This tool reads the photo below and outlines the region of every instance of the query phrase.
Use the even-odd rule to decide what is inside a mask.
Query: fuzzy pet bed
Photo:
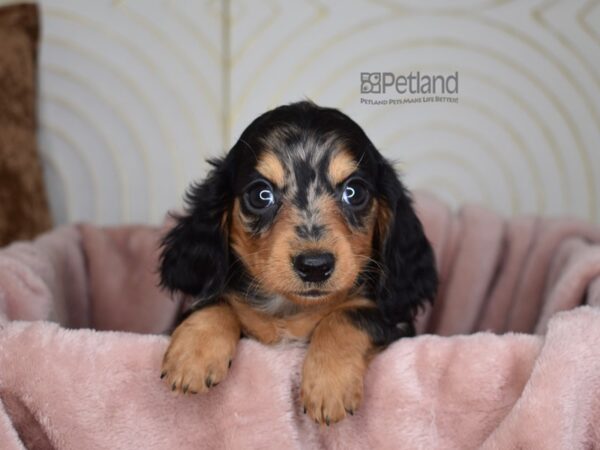
[[[357,414],[331,427],[317,426],[302,413],[298,400],[299,373],[305,349],[296,345],[267,346],[243,339],[227,379],[206,395],[175,396],[159,379],[160,362],[169,338],[158,335],[171,327],[179,306],[158,290],[155,269],[160,229],[149,227],[98,228],[87,225],[59,228],[30,243],[16,243],[0,252],[0,449],[181,449],[204,448],[256,449],[399,449],[469,449],[474,448],[509,449],[590,449],[600,445],[600,229],[576,221],[527,218],[506,221],[483,209],[469,206],[455,214],[434,198],[421,194],[416,205],[435,250],[442,283],[436,306],[419,317],[419,331],[433,333],[395,343],[373,360],[365,380],[365,400]]]

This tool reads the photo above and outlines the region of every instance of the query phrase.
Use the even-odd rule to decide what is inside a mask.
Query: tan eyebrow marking
[[[265,151],[259,158],[256,170],[273,183],[280,188],[284,186],[285,174],[284,168],[280,160],[271,151]]]
[[[355,171],[357,170],[358,166],[356,162],[347,150],[342,149],[336,152],[331,159],[329,167],[329,177],[331,182],[334,186],[343,181]]]

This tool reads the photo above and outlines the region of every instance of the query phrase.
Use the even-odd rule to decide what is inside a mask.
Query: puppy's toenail
[[[303,413],[306,414],[307,413],[307,409],[305,406],[303,409]]]
[[[183,392],[184,394],[187,393],[189,386],[190,385],[185,384],[187,385],[183,386]]]
[[[212,384],[212,379],[209,377],[205,379],[205,383],[206,387],[211,388]]]
[[[325,418],[325,422],[328,427],[330,426],[330,418],[328,416]]]
[[[172,391],[175,391],[176,387],[176,382],[173,382],[172,387]]]
[[[165,371],[163,371],[160,375],[160,379],[162,379],[166,376],[167,372]]]
[[[232,364],[232,360],[230,359],[228,363],[228,368],[230,368]]]

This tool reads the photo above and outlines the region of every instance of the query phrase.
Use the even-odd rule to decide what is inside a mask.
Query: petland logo
[[[459,72],[447,75],[437,75],[423,74],[418,71],[415,73],[411,72],[407,75],[396,75],[390,72],[361,72],[361,104],[382,105],[414,103],[429,103],[433,102],[458,103],[459,81]],[[389,95],[385,98],[367,98],[363,96],[372,94]]]

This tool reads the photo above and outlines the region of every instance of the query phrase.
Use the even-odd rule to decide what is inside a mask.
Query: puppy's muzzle
[[[306,282],[321,282],[327,280],[333,272],[335,264],[335,259],[332,253],[303,253],[296,256],[292,259],[293,265],[296,272],[301,279]]]

